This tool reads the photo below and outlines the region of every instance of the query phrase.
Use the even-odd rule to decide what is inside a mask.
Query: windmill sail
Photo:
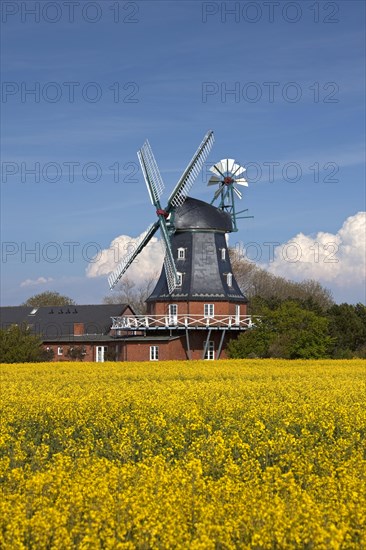
[[[164,236],[161,241],[165,253],[164,260],[164,267],[168,288],[170,295],[178,285],[178,279],[177,281],[178,276],[173,256],[171,252],[171,247],[169,242],[168,246]]]
[[[142,250],[148,243],[158,229],[160,224],[156,221],[154,224],[150,225],[144,233],[140,236],[132,250],[122,258],[116,269],[109,275],[108,280],[109,285],[111,290],[112,290],[132,263]]]
[[[147,140],[137,154],[141,167],[152,204],[155,205],[159,200],[164,190],[164,184],[149,142]]]
[[[183,204],[196,178],[200,172],[211,149],[214,141],[214,136],[212,131],[209,131],[205,136],[194,155],[171,194],[168,201],[168,209],[172,205],[177,207]]]

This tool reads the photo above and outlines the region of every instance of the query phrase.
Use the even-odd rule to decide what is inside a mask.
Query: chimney
[[[84,323],[74,323],[74,336],[80,336],[84,334]]]

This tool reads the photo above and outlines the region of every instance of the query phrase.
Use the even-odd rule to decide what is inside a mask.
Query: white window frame
[[[215,354],[214,341],[209,341],[205,356],[205,360],[214,360],[215,358]]]
[[[227,273],[226,278],[227,285],[230,287],[232,287],[232,280],[233,278],[232,273]]]
[[[204,304],[204,317],[207,318],[213,318],[214,316],[214,304]]]
[[[178,257],[177,255],[178,260],[184,260],[185,258],[185,248],[181,247],[179,248],[178,249]]]
[[[150,361],[158,361],[159,359],[159,346],[150,346]]]
[[[169,324],[171,324],[176,325],[178,320],[178,305],[176,304],[169,304],[168,308],[168,312]]]
[[[177,286],[182,286],[182,284],[183,274],[179,272],[177,272],[178,279],[178,283]]]
[[[226,259],[226,250],[227,249],[223,248],[221,250],[221,259],[224,260]]]
[[[59,346],[57,350],[57,354],[58,356],[62,356],[63,354],[63,347],[61,346]]]

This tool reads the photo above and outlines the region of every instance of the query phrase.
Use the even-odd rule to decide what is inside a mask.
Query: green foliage
[[[364,356],[366,349],[366,308],[363,304],[352,305],[344,303],[339,305],[334,305],[328,310],[329,322],[329,332],[334,340],[333,356],[337,358],[347,358],[356,356]]]
[[[85,348],[84,346],[71,346],[73,347],[69,347],[66,353],[66,357],[71,360],[78,361],[83,361],[84,358],[86,353]]]
[[[58,292],[46,291],[45,292],[37,294],[27,299],[22,305],[31,307],[54,306],[77,305],[70,297],[62,295]]]
[[[29,328],[25,327],[20,327],[16,325],[13,325],[7,329],[0,329],[0,362],[5,363],[35,362],[48,361],[52,360],[53,354],[52,350],[45,350],[42,346],[41,340],[37,336],[32,334]]]
[[[264,301],[273,309],[282,302],[288,300],[297,301],[308,309],[324,313],[331,307],[334,302],[330,290],[324,287],[317,281],[311,279],[298,282],[291,281],[283,277],[277,276],[261,268],[252,262],[248,261],[239,255],[236,251],[232,249],[230,255],[233,272],[241,290],[249,299],[249,314],[261,314],[256,308],[257,304],[257,299]]]
[[[105,353],[104,356],[105,361],[116,361],[116,353],[115,349],[111,348],[108,348]]]
[[[328,357],[333,339],[328,335],[328,319],[310,310],[306,310],[294,301],[286,301],[281,303],[273,311],[262,303],[261,309],[262,319],[258,326],[240,335],[237,340],[229,341],[228,350],[231,358],[258,357],[278,357],[290,359],[310,359]]]

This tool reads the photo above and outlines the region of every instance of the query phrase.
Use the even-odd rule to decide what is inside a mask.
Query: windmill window
[[[205,359],[208,360],[214,360],[215,358],[214,341],[209,341],[207,349],[205,355]]]
[[[214,316],[214,304],[204,304],[204,317],[209,318],[215,317]]]
[[[169,309],[168,307],[169,315],[169,324],[172,325],[176,325],[177,323],[178,308],[177,304],[169,304]]]
[[[178,259],[180,259],[184,260],[185,258],[185,248],[178,248]]]
[[[232,273],[228,273],[226,276],[227,281],[227,285],[230,287],[232,287]]]
[[[157,346],[150,346],[150,361],[155,361],[159,360],[159,347]]]
[[[177,276],[177,286],[182,286],[182,280],[183,276],[181,272],[180,274],[178,271]]]
[[[224,260],[226,259],[226,250],[227,249],[223,248],[221,250],[221,259]]]

